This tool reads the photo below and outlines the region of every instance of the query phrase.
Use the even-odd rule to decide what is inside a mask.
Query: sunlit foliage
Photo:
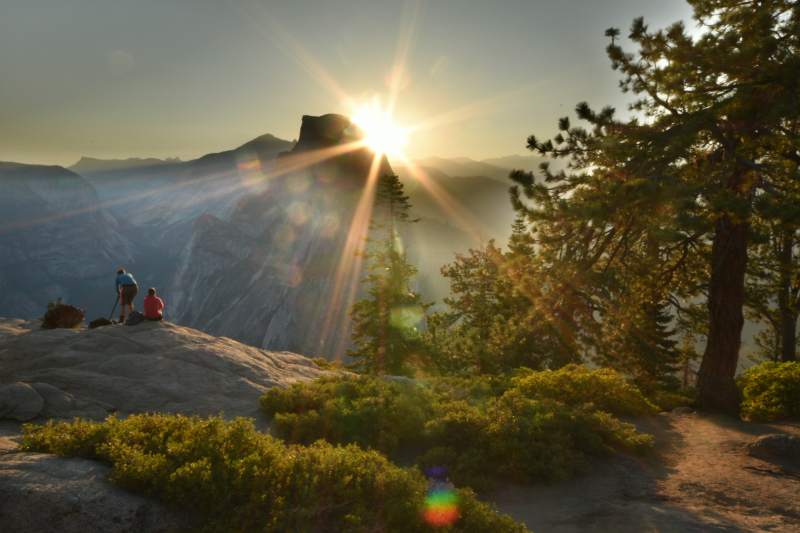
[[[585,387],[567,391],[563,402],[555,391],[564,374],[529,372],[512,381],[488,377],[472,379],[433,379],[422,382],[387,382],[374,377],[322,377],[310,383],[294,384],[288,390],[272,389],[262,398],[262,410],[273,416],[276,432],[290,443],[313,442],[321,438],[335,444],[353,444],[382,451],[397,459],[399,455],[413,453],[422,469],[445,469],[447,476],[461,486],[466,485],[477,490],[488,488],[499,478],[522,482],[568,478],[586,455],[603,455],[618,449],[645,453],[652,445],[652,437],[636,433],[634,427],[612,417],[604,408],[624,413],[654,412],[655,408],[637,390],[611,371],[579,375]]]
[[[800,363],[796,362],[781,363],[777,362],[767,362],[746,370],[743,382],[743,392],[742,415],[748,419],[763,421],[770,421],[788,418],[800,418]]]
[[[44,427],[24,425],[22,450],[98,459],[112,466],[109,477],[113,483],[131,491],[149,494],[174,508],[188,511],[196,518],[192,530],[207,533],[227,533],[233,531],[255,531],[269,533],[328,531],[346,532],[383,531],[430,533],[437,531],[481,533],[488,531],[504,533],[525,533],[525,527],[506,516],[500,516],[466,489],[455,489],[451,502],[457,510],[446,529],[426,519],[431,509],[427,501],[428,483],[418,471],[396,467],[379,453],[352,446],[339,448],[323,442],[307,446],[286,446],[276,438],[256,432],[250,420],[240,419],[229,422],[217,417],[206,419],[154,414],[132,416],[123,421],[113,417],[102,423],[82,421],[51,423]]]

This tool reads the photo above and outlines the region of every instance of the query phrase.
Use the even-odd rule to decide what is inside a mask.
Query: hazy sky
[[[477,159],[524,153],[526,136],[552,137],[558,116],[572,115],[575,104],[584,100],[597,107],[610,103],[623,112],[627,98],[617,90],[618,73],[611,70],[605,52],[607,27],[621,27],[625,36],[633,18],[643,15],[653,29],[683,19],[693,28],[689,6],[680,0],[379,0],[1,0],[0,5],[0,160],[70,166],[83,155],[98,158],[179,157],[185,160],[236,147],[265,132],[289,140],[297,138],[302,114],[350,113],[353,103],[377,98],[386,106],[392,82],[400,87],[394,113],[395,123],[424,126],[410,135],[405,151],[411,158],[464,156]],[[629,40],[623,38],[623,46],[632,51]]]

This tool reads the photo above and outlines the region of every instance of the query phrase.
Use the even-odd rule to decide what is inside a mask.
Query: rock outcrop
[[[130,327],[114,325],[96,329],[42,329],[38,320],[0,319],[0,419],[20,421],[81,417],[101,420],[115,410],[122,416],[133,413],[158,412],[192,414],[258,417],[259,397],[272,386],[286,386],[298,380],[308,380],[325,373],[307,358],[291,353],[266,352],[225,338],[220,339],[166,322],[149,322]],[[165,533],[178,531],[189,523],[189,518],[174,513],[149,498],[129,493],[107,482],[108,467],[93,461],[32,453],[19,453],[14,449],[19,440],[17,425],[10,433],[3,426],[13,422],[0,420],[0,530],[4,533]]]
[[[800,461],[800,437],[782,434],[769,434],[758,437],[744,446],[744,450],[747,454],[767,461],[775,459],[784,459]]]
[[[34,388],[27,384],[23,383],[13,383],[5,386],[0,386],[0,418],[5,418],[20,421],[29,421],[39,416],[44,410],[44,400],[41,396]]]
[[[164,322],[148,322],[132,327],[113,325],[93,330],[77,329],[42,330],[37,322],[0,318],[0,412],[0,416],[18,420],[29,420],[38,416],[50,418],[70,418],[77,416],[102,419],[110,412],[117,411],[123,416],[131,413],[166,412],[187,414],[241,416],[258,417],[259,397],[272,386],[286,386],[298,380],[310,380],[325,373],[310,360],[294,353],[264,351],[224,338],[216,338],[191,329]]]
[[[171,511],[149,498],[130,493],[112,484],[105,478],[110,468],[94,461],[32,453],[13,453],[0,455],[0,530],[7,533],[173,533],[187,525],[188,519]]]

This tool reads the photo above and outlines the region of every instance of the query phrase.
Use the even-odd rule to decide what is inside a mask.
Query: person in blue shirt
[[[134,310],[133,300],[138,292],[138,284],[130,273],[126,273],[125,269],[120,268],[117,272],[117,276],[115,281],[116,289],[120,296],[121,310],[120,323],[124,323],[125,319],[125,308],[128,307],[128,314],[132,313]]]

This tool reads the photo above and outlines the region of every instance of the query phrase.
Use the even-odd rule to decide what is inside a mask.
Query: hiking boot
[[[119,324],[124,324],[125,320],[125,318],[124,316],[120,316],[118,323]]]

